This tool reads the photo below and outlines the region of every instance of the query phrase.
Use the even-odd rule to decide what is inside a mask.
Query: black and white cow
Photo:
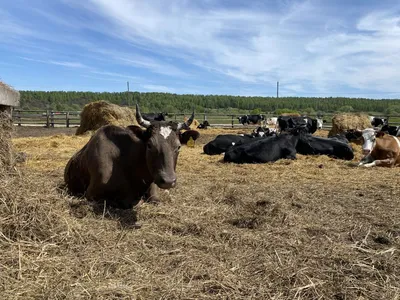
[[[368,117],[370,118],[371,125],[375,127],[382,126],[380,125],[385,125],[387,123],[387,119],[385,118],[380,118],[372,116]]]
[[[198,129],[207,129],[208,126],[211,126],[209,122],[206,120],[204,120],[203,123],[199,124],[197,128]]]
[[[240,122],[243,125],[247,123],[248,125],[251,124],[258,124],[265,119],[263,115],[244,115],[240,117],[238,117],[239,124]]]
[[[353,149],[349,144],[341,140],[338,140],[338,136],[330,138],[317,137],[310,134],[302,134],[297,144],[296,149],[297,153],[305,155],[326,155],[330,157],[347,160],[352,160],[354,157]]]
[[[382,127],[380,131],[388,134],[394,136],[400,136],[400,126],[391,126],[386,122]]]
[[[247,141],[252,140],[258,139],[261,137],[255,137],[251,135],[245,134],[247,135],[240,135],[229,134],[225,135],[218,135],[215,139],[204,145],[203,150],[205,154],[212,155],[217,155],[225,152],[232,146],[241,144]]]
[[[274,162],[280,159],[296,159],[296,146],[299,139],[299,134],[294,134],[285,133],[277,136],[262,138],[255,140],[248,141],[239,145],[232,146],[225,152],[224,159],[225,162],[229,162],[241,164],[246,163],[261,163]]]
[[[279,116],[277,121],[280,131],[286,131],[290,129],[301,129],[299,128],[305,129],[308,133],[312,134],[316,131],[318,126],[317,121],[316,119],[313,119],[309,117],[285,116]]]
[[[255,136],[251,134],[228,134],[224,135],[218,135],[215,139],[204,145],[203,150],[205,154],[211,155],[215,155],[223,153],[227,151],[231,146],[242,144],[251,140],[254,140],[262,138],[264,137],[259,136]]]
[[[258,128],[254,129],[254,130],[251,134],[252,136],[257,137],[264,137],[276,135],[276,129],[274,128],[263,127],[259,126]]]
[[[266,122],[269,126],[270,125],[276,126],[277,124],[277,119],[279,118],[275,117],[270,117],[272,118],[267,118]]]
[[[166,121],[165,118],[165,116],[168,116],[168,113],[161,112],[163,113],[143,113],[142,116],[144,120],[151,121]]]
[[[316,118],[317,122],[317,129],[321,129],[323,128],[323,124],[326,123],[326,120],[325,120],[321,118]]]
[[[344,143],[349,144],[349,140],[347,139],[345,134],[343,133],[339,134],[338,134],[331,136],[327,137],[330,139],[339,141]]]

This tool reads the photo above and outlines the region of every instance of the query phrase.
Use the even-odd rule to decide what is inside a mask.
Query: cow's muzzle
[[[371,151],[368,149],[364,149],[363,148],[362,153],[364,156],[368,155]]]
[[[166,178],[165,178],[164,178],[161,177],[154,181],[158,187],[162,189],[167,189],[174,188],[176,185],[176,181],[177,181],[176,177]]]

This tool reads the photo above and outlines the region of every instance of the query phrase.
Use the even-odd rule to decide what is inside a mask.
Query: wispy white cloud
[[[89,68],[89,67],[79,62],[58,61],[52,60],[43,60],[35,59],[24,57],[19,57],[25,60],[30,61],[48,64],[57,65],[70,68]]]
[[[142,86],[145,90],[153,92],[162,92],[171,93],[175,93],[175,90],[171,88],[164,86],[160,85],[156,85],[148,84]]]
[[[135,76],[130,76],[132,75],[118,73],[114,72],[102,71],[94,70],[89,71],[94,74],[102,75],[104,76],[118,78],[120,82],[122,78],[123,79],[128,80],[128,79],[136,81],[136,80],[140,80],[140,78]]]
[[[86,70],[87,79],[91,76],[112,80],[122,78],[137,81],[143,89],[154,88],[179,92],[194,84],[211,84],[208,88],[216,93],[239,90],[241,86],[250,86],[240,90],[251,95],[252,91],[263,94],[262,86],[267,86],[273,95],[276,81],[280,81],[283,93],[330,93],[346,92],[375,93],[399,90],[400,82],[400,69],[396,68],[400,61],[400,22],[399,5],[379,7],[377,3],[371,3],[360,9],[351,3],[336,3],[314,0],[293,0],[277,1],[276,7],[263,1],[253,1],[245,6],[217,0],[202,2],[182,0],[161,1],[157,0],[91,0],[87,2],[75,0],[64,0],[59,2],[80,13],[72,16],[54,8],[48,9],[42,5],[30,11],[56,27],[46,26],[32,27],[4,10],[0,10],[0,37],[18,38],[20,43],[36,40],[55,41],[45,45],[67,55],[45,59],[41,56],[32,56],[34,61],[76,69]],[[72,57],[85,63],[71,61],[58,57]],[[75,57],[86,56],[90,62]],[[214,84],[210,81],[219,81],[223,84]],[[93,59],[100,65],[94,65]]]
[[[313,89],[323,91],[343,84],[353,88],[371,88],[371,82],[382,81],[399,73],[394,64],[382,66],[377,63],[399,51],[400,42],[393,39],[399,30],[399,16],[387,11],[368,14],[362,17],[350,33],[339,16],[331,15],[320,5],[316,5],[314,1],[291,1],[286,7],[285,11],[261,11],[230,8],[220,9],[208,9],[200,8],[187,1],[173,1],[168,3],[157,1],[138,1],[118,0],[111,2],[104,0],[91,0],[92,10],[103,15],[112,25],[109,34],[119,34],[121,38],[139,44],[145,44],[160,55],[164,54],[182,58],[197,66],[201,65],[209,70],[214,70],[243,82],[257,83],[264,82],[271,84],[277,80],[284,80],[291,87],[303,81]],[[388,82],[375,85],[383,91],[387,88]],[[398,81],[391,79],[389,85],[393,88],[397,87]],[[353,58],[361,53],[365,53],[363,61]],[[335,31],[329,30],[328,24],[335,24]],[[369,35],[359,31],[373,31]]]

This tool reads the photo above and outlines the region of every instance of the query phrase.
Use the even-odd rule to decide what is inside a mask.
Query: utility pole
[[[127,81],[127,106],[129,107],[130,106],[129,95],[129,81]]]
[[[279,81],[277,81],[277,98],[279,98]]]

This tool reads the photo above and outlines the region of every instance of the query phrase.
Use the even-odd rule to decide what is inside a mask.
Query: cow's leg
[[[125,179],[121,180],[119,189],[120,197],[118,200],[118,206],[123,209],[131,209],[136,206],[140,206],[142,202],[137,189],[135,189],[135,184]]]
[[[106,190],[106,184],[101,181],[98,177],[92,177],[90,180],[90,182],[85,194],[86,198],[91,201],[95,201],[100,199],[103,198]]]
[[[376,166],[393,167],[395,163],[395,159],[394,158],[390,158],[388,159],[380,160],[376,160],[376,162],[375,160]]]
[[[366,167],[372,167],[377,166],[376,162],[378,161],[374,161],[371,163],[363,163],[365,164],[360,163],[359,166]]]
[[[161,201],[160,200],[158,197],[158,188],[156,184],[152,182],[149,188],[145,194],[145,202],[156,204],[157,204]]]
[[[393,167],[395,163],[395,159],[394,158],[390,158],[388,159],[380,160],[376,160],[371,163],[364,164],[361,166],[366,167],[382,166],[387,167]]]
[[[372,166],[374,165],[370,165],[374,162],[373,156],[372,158],[371,154],[369,154],[363,158],[362,159],[359,164],[358,166],[363,166],[368,165]]]

